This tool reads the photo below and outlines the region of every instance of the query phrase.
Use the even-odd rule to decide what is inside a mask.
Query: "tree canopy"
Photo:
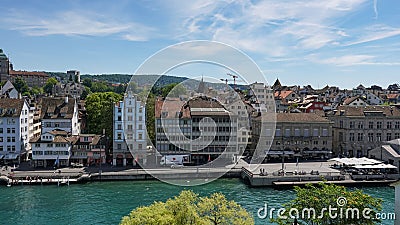
[[[53,77],[52,77],[50,78],[49,78],[43,88],[43,89],[47,94],[51,94],[54,86],[55,85],[58,83],[57,79]]]
[[[86,99],[87,121],[87,129],[89,133],[101,134],[104,128],[107,135],[110,139],[112,137],[113,123],[113,115],[114,103],[119,101],[123,99],[122,95],[117,94],[112,92],[105,92],[103,93],[94,93],[89,95]]]
[[[169,199],[165,202],[156,202],[149,206],[145,206],[139,207],[134,210],[127,216],[123,217],[120,225],[167,225],[171,224],[180,225],[194,224],[205,225],[225,225],[236,224],[241,225],[254,224],[254,221],[250,214],[238,204],[236,202],[227,200],[223,194],[219,193],[215,193],[208,197],[200,197],[189,189],[181,192],[179,196]]]
[[[305,188],[295,187],[297,197],[292,201],[284,205],[285,211],[271,220],[281,225],[291,224],[295,221],[293,217],[298,217],[298,224],[327,225],[345,225],[349,224],[356,225],[370,225],[377,224],[381,221],[376,218],[376,214],[381,211],[381,205],[382,201],[364,193],[360,190],[348,191],[345,187],[332,184],[327,184],[322,182],[317,185],[307,184]],[[363,215],[363,212],[366,208],[368,212],[368,215]],[[328,208],[337,209],[330,212]]]
[[[13,84],[16,90],[23,95],[29,94],[30,89],[29,88],[25,80],[19,77],[18,76],[15,80],[15,82]]]

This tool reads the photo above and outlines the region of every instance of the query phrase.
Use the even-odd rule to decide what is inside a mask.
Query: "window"
[[[327,141],[325,139],[323,142],[323,145],[327,145]]]
[[[118,130],[122,130],[122,125],[120,124],[118,124],[117,127]]]
[[[355,137],[354,133],[350,133],[349,136],[349,141],[355,141]]]
[[[400,137],[400,133],[395,133],[394,139],[399,139]]]
[[[295,136],[298,137],[300,136],[300,129],[296,128],[295,131]]]
[[[322,136],[327,137],[328,135],[328,129],[323,129],[322,134]]]
[[[0,133],[3,133],[3,128],[0,128]]]
[[[395,129],[400,129],[400,121],[396,121],[395,124]]]
[[[354,129],[354,121],[350,121],[350,125],[349,123],[350,129]]]
[[[387,129],[392,129],[392,123],[393,122],[389,121],[387,123]]]
[[[285,129],[285,137],[290,137],[291,134],[291,130],[289,129]]]
[[[119,106],[117,110],[119,114],[120,112],[121,114],[122,110]]]
[[[141,124],[140,123],[138,129],[141,130],[143,129],[143,125]],[[186,121],[185,120],[185,122],[186,122]]]
[[[139,109],[139,113],[142,113],[143,112],[143,108],[141,106]]]
[[[138,144],[138,149],[142,149],[143,147],[143,145],[142,144]]]
[[[143,134],[139,133],[138,135],[138,139],[141,140],[143,139]]]
[[[382,134],[381,133],[377,133],[376,135],[377,141],[382,141]]]
[[[370,121],[368,127],[369,129],[373,129],[374,127],[374,122],[372,121]]]
[[[122,117],[120,116],[118,116],[117,120],[120,121],[122,120]]]
[[[120,140],[122,139],[122,134],[120,133],[117,134],[117,139]]]
[[[388,141],[392,140],[392,134],[391,133],[387,133],[386,140]]]
[[[363,129],[363,122],[358,122],[358,129]]]
[[[358,133],[357,138],[358,141],[363,141],[363,133]]]
[[[342,120],[340,120],[339,123],[339,127],[342,128],[343,128],[344,124]]]
[[[53,145],[54,144],[51,143],[47,144],[47,147],[53,147]]]
[[[142,121],[143,120],[142,116],[139,116],[139,121]]]
[[[128,109],[128,113],[132,113],[132,108],[130,106]]]
[[[318,145],[319,143],[319,141],[318,140],[314,140],[313,143],[314,145]]]
[[[377,129],[382,129],[382,123],[383,122],[379,121],[377,123]]]
[[[368,142],[373,142],[374,140],[373,135],[374,137],[373,133],[368,133]]]
[[[117,144],[117,149],[120,150],[121,148],[121,144]]]
[[[304,137],[309,137],[310,133],[309,135],[309,129],[304,129]]]
[[[313,136],[315,137],[319,136],[319,129],[314,129],[313,132]]]

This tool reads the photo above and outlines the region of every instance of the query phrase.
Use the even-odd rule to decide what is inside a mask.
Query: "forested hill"
[[[153,83],[153,81],[159,76],[157,75],[138,75],[118,74],[104,74],[100,75],[81,75],[81,80],[88,78],[94,80],[111,82],[112,83],[128,83],[132,77],[132,81],[136,83],[139,86],[149,85]],[[161,86],[162,86],[173,83],[179,83],[187,79],[188,78],[182,77],[168,76],[164,75],[158,80],[157,84]]]

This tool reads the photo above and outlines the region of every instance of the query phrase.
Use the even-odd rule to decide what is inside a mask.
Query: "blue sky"
[[[36,1],[4,0],[0,6],[0,46],[11,59],[15,69],[30,70],[63,71],[70,69],[79,69],[83,74],[90,73],[98,74],[109,73],[133,73],[145,59],[164,47],[180,42],[200,39],[218,41],[234,46],[249,55],[260,67],[268,81],[272,82],[278,77],[283,84],[313,85],[320,88],[328,84],[350,89],[361,83],[367,86],[378,84],[385,87],[392,83],[399,83],[400,59],[400,2],[396,0],[305,0],[249,1],[244,0],[230,1],[197,0],[191,1],[139,1]],[[202,67],[197,67],[196,75],[207,74],[210,70],[200,71]]]

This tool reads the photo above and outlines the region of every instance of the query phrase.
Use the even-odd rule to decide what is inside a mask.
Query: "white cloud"
[[[361,65],[367,65],[388,66],[396,66],[400,65],[400,62],[387,62],[377,61],[375,56],[369,55],[358,54],[355,54],[351,55],[345,55],[336,57],[326,58],[322,58],[318,55],[312,55],[308,57],[306,59],[315,63],[325,64],[345,67]]]
[[[395,36],[400,35],[400,28],[397,28],[386,26],[382,24],[380,25],[376,25],[365,29],[364,34],[357,40],[347,44],[345,45],[347,46],[365,43],[375,41]]]
[[[12,16],[4,20],[12,30],[17,30],[28,36],[64,35],[76,35],[99,36],[104,36],[116,34],[120,34],[125,40],[142,41],[147,40],[150,32],[155,29],[133,22],[120,22],[95,13],[75,11],[66,11],[58,13],[54,16],[50,16],[47,18],[35,16],[27,14],[15,14],[13,18]]]

